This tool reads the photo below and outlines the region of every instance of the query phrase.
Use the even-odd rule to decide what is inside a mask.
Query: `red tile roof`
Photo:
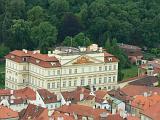
[[[61,66],[58,60],[55,56],[49,56],[46,54],[42,54],[32,51],[27,51],[27,52],[20,50],[16,50],[11,52],[7,55],[6,54],[6,58],[14,61],[17,62],[21,63],[22,62],[27,62],[38,65],[39,66],[47,68],[54,67],[59,67]],[[23,60],[23,58],[26,58],[26,61]],[[39,60],[38,62],[36,61]]]
[[[141,119],[135,116],[127,116],[127,120],[139,120]]]
[[[95,93],[96,97],[103,99],[107,94],[107,91],[105,90],[97,90]]]
[[[45,89],[38,89],[37,91],[41,97],[45,104],[50,103],[54,103],[58,101],[57,98],[57,96],[53,93],[52,93]]]
[[[107,120],[124,120],[119,114],[116,114],[112,115],[108,115],[106,119]]]
[[[45,108],[31,104],[29,104],[27,108],[23,110],[19,113],[20,119],[21,120],[49,120],[48,115],[48,110]]]
[[[104,62],[108,63],[109,62],[119,62],[119,60],[114,56],[113,55],[106,52],[105,54],[104,52]],[[108,59],[112,58],[111,59],[111,60]]]
[[[149,107],[150,109],[150,105],[151,106],[159,102],[160,102],[160,95],[154,94],[150,96],[146,96],[140,95],[135,96],[134,100],[131,102],[132,107],[135,107],[140,109],[144,111],[148,109]]]
[[[121,89],[122,93],[123,91],[126,95],[130,96],[143,95],[145,91],[146,92],[150,93],[150,92],[154,93],[155,92],[160,93],[160,88],[158,87],[143,86],[133,85],[128,85]]]
[[[10,90],[0,89],[0,96],[8,96],[12,95]]]
[[[12,110],[9,108],[2,106],[0,106],[0,119],[18,119],[19,117],[18,112],[16,112]]]
[[[147,109],[148,110],[143,111],[142,114],[146,115],[148,117],[153,119],[154,120],[159,120],[160,118],[160,113],[159,115],[160,111],[160,102],[156,103],[158,104],[155,104]]]
[[[63,118],[63,120],[74,120],[74,117],[73,116],[65,115],[64,113],[54,112],[51,117],[51,118],[55,120],[60,120],[57,118]]]
[[[62,96],[63,96],[65,100],[70,100],[74,103],[76,103],[76,102],[80,101],[80,94],[83,94],[84,96],[83,100],[84,99],[87,98],[89,96],[90,92],[90,90],[86,89],[83,87],[77,87],[77,89],[73,91],[67,92],[69,91],[63,92],[62,91]]]
[[[26,99],[31,100],[35,100],[36,98],[36,92],[31,89],[32,88],[27,87],[22,89],[16,90],[14,90],[14,96],[17,98]]]
[[[102,109],[94,109],[91,107],[86,106],[82,105],[75,104],[71,104],[69,105],[65,105],[59,108],[55,109],[55,111],[58,111],[64,113],[75,114],[79,116],[92,117],[96,120],[99,120],[100,116],[100,114],[105,113],[103,112],[108,112],[106,110]]]

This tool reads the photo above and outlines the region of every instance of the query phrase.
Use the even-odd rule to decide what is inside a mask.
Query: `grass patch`
[[[125,80],[129,78],[131,78],[137,76],[138,72],[138,67],[136,65],[132,65],[131,67],[126,69],[122,69],[122,73],[124,74],[123,80]]]

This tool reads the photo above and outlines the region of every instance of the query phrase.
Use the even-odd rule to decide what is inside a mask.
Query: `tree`
[[[62,22],[62,26],[61,24],[59,35],[59,39],[62,40],[67,36],[73,36],[77,34],[82,31],[82,27],[83,28],[81,23],[79,19],[73,14],[71,13],[69,13],[65,15],[63,21]]]
[[[88,46],[93,43],[92,42],[87,36],[86,37],[84,33],[80,33],[76,35],[73,37],[74,38],[67,36],[63,42],[63,45],[68,46],[78,47],[79,46]]]
[[[46,20],[47,16],[47,15],[42,7],[38,6],[35,6],[27,12],[27,17],[29,22],[30,20],[32,23],[32,25],[38,25],[42,22]]]
[[[32,42],[34,43],[35,47],[40,49],[45,52],[47,49],[48,51],[48,47],[53,47],[57,39],[57,30],[55,26],[53,26],[48,22],[42,22],[37,26],[36,26],[31,29],[31,34]]]
[[[130,67],[130,63],[127,56],[125,54],[117,45],[117,40],[115,39],[111,39],[113,40],[108,39],[105,44],[105,47],[107,51],[108,52],[116,56],[119,60],[119,66],[118,71],[119,69],[118,73],[119,71],[118,76],[118,80],[122,80],[123,78],[123,73],[121,72],[122,68],[126,68]]]
[[[54,14],[57,15],[58,18],[62,17],[64,14],[65,13],[69,11],[69,4],[67,0],[49,0],[49,10],[50,14]]]
[[[5,55],[9,53],[9,51],[10,51],[8,47],[7,48],[4,44],[0,44],[0,58],[4,58]]]
[[[31,33],[30,26],[31,26],[30,22],[26,21],[25,21],[22,19],[17,19],[19,20],[14,20],[10,30],[12,34],[12,38],[9,45],[11,49],[22,49],[26,48],[27,49],[32,48],[30,38],[30,31]]]

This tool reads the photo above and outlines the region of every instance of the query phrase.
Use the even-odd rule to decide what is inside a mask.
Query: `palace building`
[[[48,51],[48,54],[41,54],[39,50],[31,51],[25,50],[15,50],[6,55],[5,80],[5,87],[11,89],[20,89],[26,87],[30,87],[34,89],[34,90],[43,88],[48,90],[52,92],[69,91],[73,90],[77,88],[77,86],[88,86],[93,87],[97,90],[98,89],[104,89],[108,90],[115,89],[117,86],[118,64],[118,59],[114,56],[104,51],[102,47],[98,47],[96,44],[93,44],[87,48],[83,47],[76,48],[70,47],[58,47],[53,51]]]

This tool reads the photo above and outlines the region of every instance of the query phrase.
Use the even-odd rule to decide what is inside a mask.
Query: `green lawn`
[[[137,76],[138,71],[138,67],[136,65],[132,65],[130,68],[124,69],[123,68],[122,72],[124,75],[123,81],[124,80],[125,80],[129,78]]]
[[[5,63],[0,63],[0,88],[4,88],[4,83],[5,82],[1,81],[5,79]]]

